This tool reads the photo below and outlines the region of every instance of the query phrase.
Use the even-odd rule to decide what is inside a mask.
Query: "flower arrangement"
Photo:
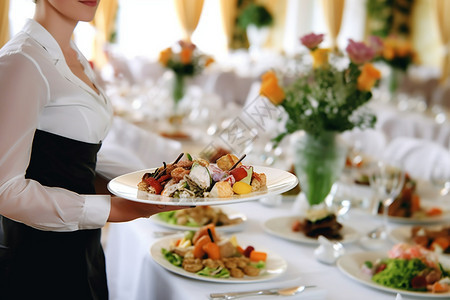
[[[214,62],[213,58],[207,55],[200,53],[195,45],[189,42],[184,41],[180,41],[173,47],[169,47],[161,51],[159,57],[159,62],[165,67],[173,71],[175,75],[175,78],[173,92],[173,98],[176,105],[183,98],[185,86],[185,77],[191,77],[201,73],[205,67],[207,67]]]
[[[339,68],[332,63],[330,57],[332,53],[330,49],[320,48],[324,35],[311,33],[301,38],[301,43],[308,48],[313,60],[312,68],[297,77],[293,83],[285,87],[281,86],[275,70],[263,73],[260,94],[270,100],[274,105],[282,107],[287,116],[285,127],[285,131],[274,138],[275,143],[279,143],[286,135],[302,130],[305,134],[295,143],[295,170],[300,182],[301,187],[311,207],[323,204],[333,184],[339,177],[345,163],[346,147],[340,141],[338,133],[357,127],[362,128],[372,128],[376,121],[375,115],[362,108],[372,98],[371,89],[380,78],[381,74],[370,62],[375,56],[375,50],[363,43],[350,40],[346,50],[350,63],[344,68]]]
[[[399,70],[406,71],[410,64],[417,60],[417,55],[412,46],[411,42],[405,38],[393,35],[390,35],[384,39],[384,40],[376,36],[371,36],[369,42],[372,47],[379,54],[379,58],[386,63],[392,67]]]
[[[350,62],[346,68],[342,70],[330,63],[331,50],[319,47],[325,35],[312,33],[300,38],[301,43],[308,48],[313,60],[312,68],[308,72],[300,75],[290,86],[282,87],[275,71],[268,71],[262,77],[260,94],[266,97],[274,104],[282,107],[288,116],[285,132],[274,139],[279,142],[286,135],[302,129],[310,134],[318,136],[327,131],[342,132],[356,127],[363,128],[372,128],[376,121],[376,116],[360,108],[372,98],[371,89],[380,78],[381,74],[370,62],[375,56],[375,50],[363,43],[350,40],[346,49]]]
[[[394,35],[390,35],[383,39],[376,36],[372,36],[369,38],[369,42],[372,48],[377,52],[379,60],[383,61],[392,68],[389,86],[391,93],[393,93],[397,90],[401,80],[410,65],[417,60],[417,55],[412,46],[411,42],[405,38]]]

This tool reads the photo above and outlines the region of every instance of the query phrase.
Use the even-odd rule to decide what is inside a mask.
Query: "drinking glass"
[[[434,187],[436,187],[440,196],[445,196],[449,194],[450,192],[450,174],[446,164],[438,164],[433,167],[433,169],[431,173],[430,180]]]
[[[405,179],[405,172],[400,163],[389,163],[381,160],[372,163],[370,169],[369,182],[376,195],[379,199],[383,207],[383,234],[385,239],[387,237],[388,229],[388,215],[389,207],[400,193],[404,185]]]

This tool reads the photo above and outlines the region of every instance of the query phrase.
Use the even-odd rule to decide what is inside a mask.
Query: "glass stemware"
[[[430,180],[434,187],[436,187],[440,196],[445,196],[449,194],[450,192],[450,176],[449,171],[446,165],[444,164],[438,164],[440,165],[435,165],[431,173]]]
[[[371,165],[369,179],[370,185],[373,189],[375,193],[379,198],[383,207],[383,238],[387,238],[388,228],[388,218],[389,208],[401,191],[404,185],[405,179],[405,172],[399,163],[387,163],[384,161],[376,161]]]

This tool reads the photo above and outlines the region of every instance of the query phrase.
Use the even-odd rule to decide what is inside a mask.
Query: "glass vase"
[[[301,189],[310,207],[325,207],[325,200],[330,193],[334,184],[338,181],[344,169],[347,152],[347,147],[337,132],[330,131],[322,133],[318,136],[313,135],[303,132],[294,140],[294,161],[295,171],[299,180]]]
[[[395,101],[397,100],[398,93],[401,86],[403,82],[405,76],[405,72],[403,70],[396,68],[391,68],[391,72],[390,72],[388,85],[390,95],[392,100]]]
[[[185,75],[175,74],[173,85],[172,95],[174,103],[174,109],[175,115],[177,112],[179,103],[184,96],[185,92]]]
[[[174,139],[186,139],[190,137],[184,130],[185,117],[186,113],[182,106],[182,101],[185,97],[187,89],[186,85],[188,81],[185,75],[181,75],[174,72],[167,76],[168,99],[166,100],[171,100],[171,103],[167,106],[164,117],[165,121],[161,127],[160,133],[162,136]]]

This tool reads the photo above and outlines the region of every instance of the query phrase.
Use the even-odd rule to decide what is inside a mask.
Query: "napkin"
[[[438,167],[446,166],[442,169],[446,170],[447,177],[450,178],[450,157],[449,150],[434,142],[417,138],[409,137],[397,137],[390,142],[386,148],[385,153],[385,157],[387,161],[400,161],[407,172],[414,178],[420,178],[426,180],[431,180],[433,171]]]

